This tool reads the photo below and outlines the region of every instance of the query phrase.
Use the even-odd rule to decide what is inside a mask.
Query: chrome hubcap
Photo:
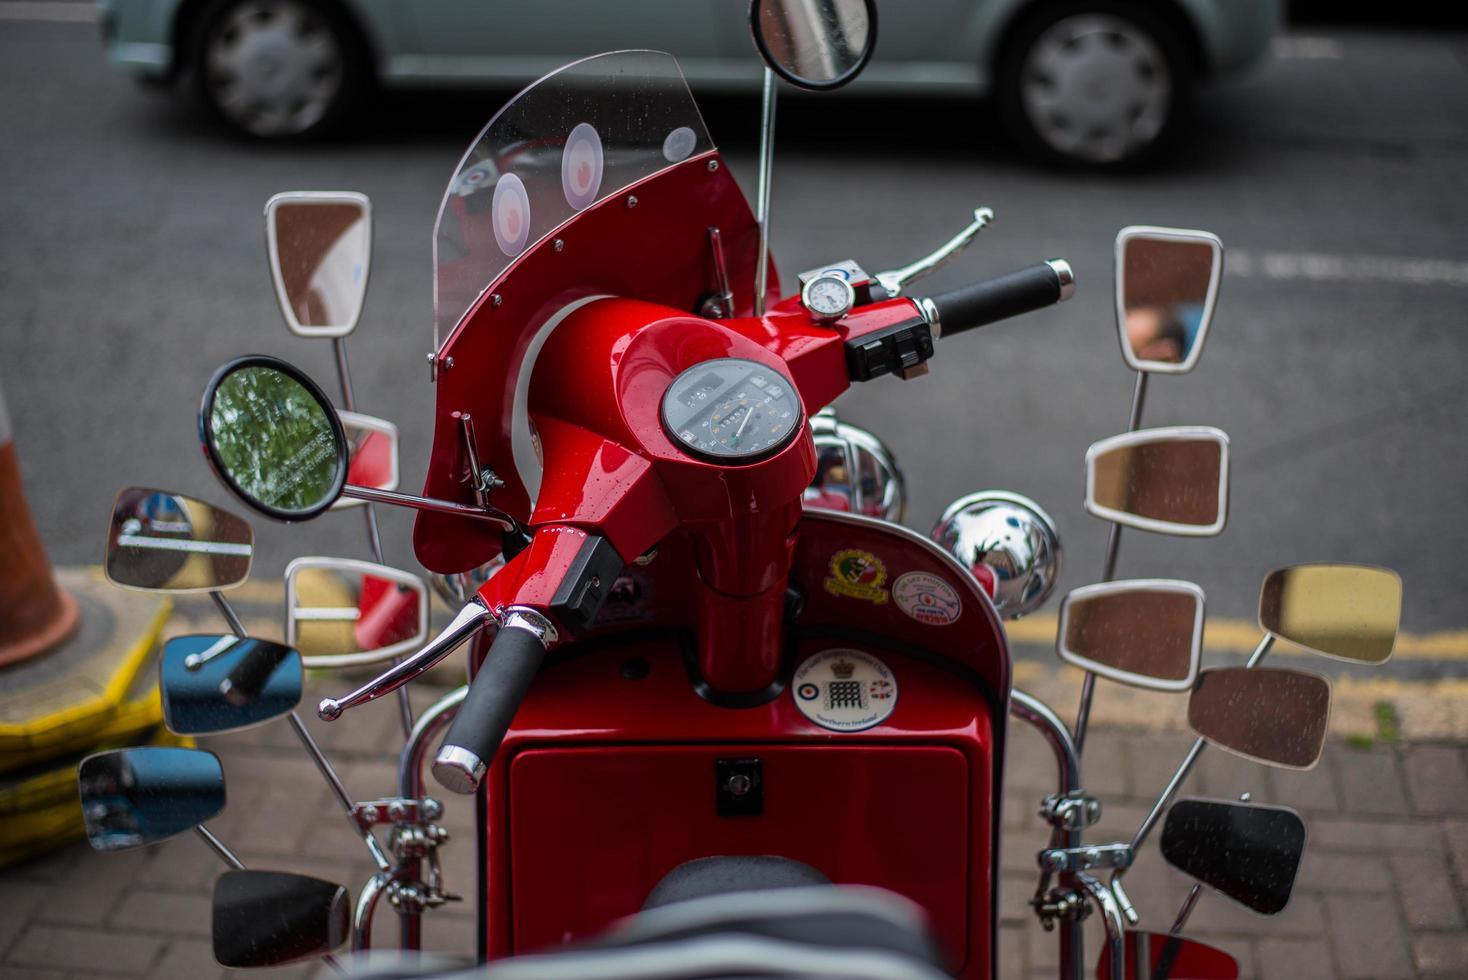
[[[1023,107],[1034,128],[1051,147],[1068,155],[1100,163],[1122,159],[1155,140],[1163,128],[1171,102],[1173,85],[1167,62],[1153,40],[1130,22],[1106,15],[1080,15],[1059,21],[1038,38],[1021,69],[1021,96]]]
[[[256,136],[282,136],[301,132],[320,120],[335,97],[342,83],[342,52],[327,25],[312,10],[289,0],[265,0],[236,6],[208,41],[204,67],[208,86],[217,104],[231,120]]]

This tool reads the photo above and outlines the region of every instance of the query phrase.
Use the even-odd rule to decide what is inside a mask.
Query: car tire
[[[1190,102],[1196,68],[1189,45],[1171,23],[1150,6],[1124,0],[1079,0],[1041,4],[1022,17],[1005,37],[997,54],[994,83],[1000,116],[1010,136],[1032,155],[1053,162],[1101,168],[1130,167],[1152,159],[1168,142]]]
[[[217,0],[199,17],[192,47],[194,86],[199,97],[213,114],[234,131],[262,140],[284,140],[322,136],[342,130],[364,104],[374,81],[369,54],[356,26],[336,4],[315,0]]]

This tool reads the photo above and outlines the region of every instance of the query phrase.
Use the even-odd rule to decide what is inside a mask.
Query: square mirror
[[[353,412],[339,410],[337,414],[341,421],[346,438],[348,454],[347,484],[373,489],[395,491],[399,486],[399,436],[397,427],[386,420]],[[358,498],[341,496],[331,505],[332,509],[341,509],[364,505],[365,501]]]
[[[350,334],[359,320],[367,288],[372,243],[370,202],[364,194],[349,192],[297,192],[280,193],[270,198],[265,209],[269,263],[280,307],[288,328],[297,336],[337,338]]]
[[[1115,245],[1115,286],[1118,332],[1123,356],[1129,367],[1140,372],[1178,374],[1192,371],[1201,355],[1214,312],[1222,272],[1223,250],[1220,238],[1208,232],[1147,226],[1130,226],[1119,231]]]
[[[361,560],[323,557],[302,557],[289,562],[285,575],[286,599],[286,644],[301,651],[306,669],[351,667],[378,664],[415,650],[425,642],[429,626],[428,591],[423,579],[406,571]]]
[[[1143,579],[1094,584],[1073,590],[1062,601],[1056,651],[1063,661],[1109,679],[1149,690],[1178,692],[1190,690],[1198,673],[1203,637],[1205,599],[1203,590],[1195,584],[1177,580]]]
[[[1181,536],[1212,536],[1221,533],[1227,520],[1229,440],[1221,429],[1203,426],[1175,426],[1130,432],[1095,442],[1086,453],[1085,509],[1094,516],[1143,530]]]

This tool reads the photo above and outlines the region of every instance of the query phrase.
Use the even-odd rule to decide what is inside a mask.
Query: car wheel
[[[1005,41],[997,62],[996,90],[1007,129],[1028,149],[1048,159],[1106,167],[1133,164],[1152,156],[1167,140],[1190,97],[1193,71],[1185,44],[1168,22],[1138,3],[1093,1],[1042,6],[1018,24]]]
[[[354,26],[336,8],[307,0],[220,0],[203,16],[196,44],[195,79],[198,92],[210,109],[230,127],[257,138],[278,139],[319,135],[336,129],[346,122],[361,101],[371,80],[368,58]]]

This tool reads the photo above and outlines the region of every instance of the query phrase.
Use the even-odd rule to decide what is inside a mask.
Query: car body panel
[[[380,81],[393,87],[417,87],[519,84],[541,76],[576,58],[622,47],[664,49],[676,56],[688,80],[702,91],[745,89],[758,84],[761,65],[751,49],[745,5],[729,0],[641,0],[636,4],[588,4],[578,0],[542,0],[530,6],[507,0],[443,0],[425,5],[395,0],[339,0],[368,38]],[[889,3],[881,20],[877,56],[851,90],[860,93],[927,91],[972,94],[986,91],[1007,28],[1037,0],[922,0],[920,16],[899,16]],[[107,58],[114,67],[150,78],[170,78],[181,66],[175,26],[203,0],[99,0]],[[1208,75],[1235,70],[1261,57],[1283,21],[1284,0],[1172,0],[1193,25],[1204,60],[1199,72]]]

